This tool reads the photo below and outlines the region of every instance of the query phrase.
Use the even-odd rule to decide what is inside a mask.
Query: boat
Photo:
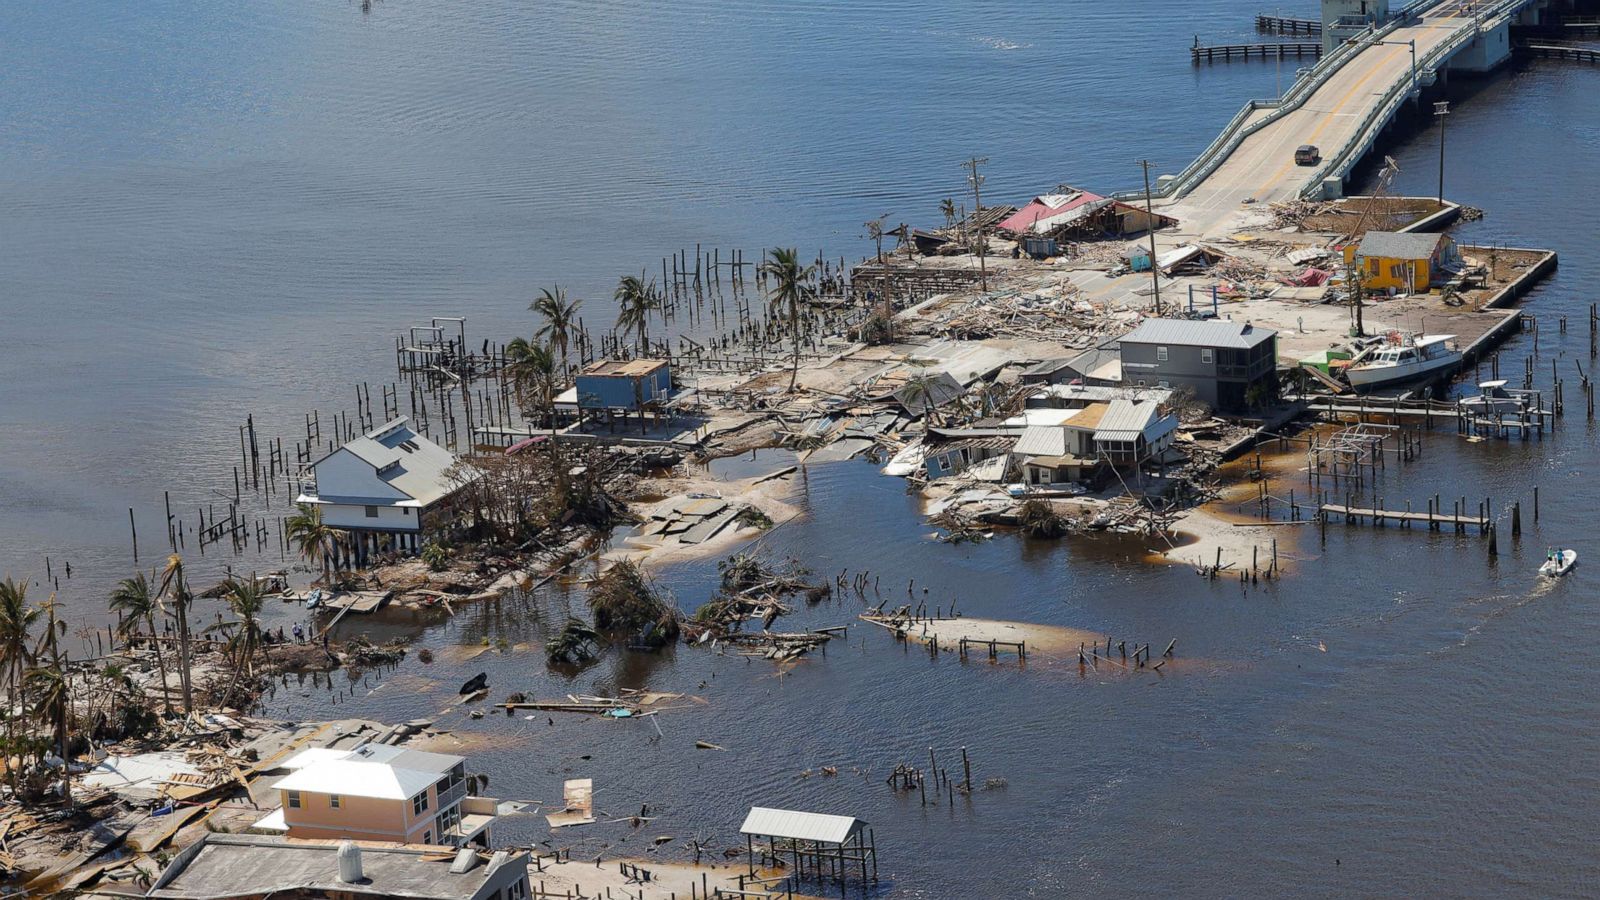
[[[1570,549],[1558,549],[1547,554],[1547,559],[1538,571],[1542,576],[1557,577],[1567,574],[1577,563],[1577,551]]]
[[[1452,345],[1455,335],[1412,335],[1395,332],[1390,334],[1385,342],[1368,351],[1367,355],[1345,370],[1349,382],[1356,390],[1427,378],[1444,376],[1461,364],[1464,355]]]
[[[305,609],[314,609],[321,605],[323,598],[323,593],[321,589],[313,589],[308,595],[305,602]]]
[[[1506,389],[1507,381],[1502,379],[1482,382],[1478,386],[1482,393],[1478,396],[1463,398],[1461,402],[1462,406],[1476,414],[1489,417],[1494,417],[1504,414],[1514,414],[1520,412],[1527,403],[1525,392],[1522,397],[1515,395]]]

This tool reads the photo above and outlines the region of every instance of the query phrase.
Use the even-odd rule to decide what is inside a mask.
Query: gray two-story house
[[[1276,396],[1276,331],[1227,320],[1149,319],[1120,339],[1122,383],[1127,386],[1174,389],[1191,388],[1196,399],[1223,413],[1244,413],[1254,404],[1269,402]]]

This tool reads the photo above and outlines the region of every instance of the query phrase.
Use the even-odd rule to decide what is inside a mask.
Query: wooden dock
[[[1317,20],[1273,15],[1257,14],[1255,21],[1256,30],[1261,33],[1276,34],[1321,36],[1322,32],[1322,23]]]
[[[1191,47],[1192,64],[1224,62],[1235,60],[1300,58],[1304,56],[1321,57],[1322,45],[1319,41],[1301,42],[1278,42],[1201,46],[1197,43]]]
[[[1523,52],[1537,57],[1585,62],[1590,63],[1600,63],[1600,50],[1583,47],[1557,44],[1535,43],[1529,43],[1516,48]]]
[[[1465,532],[1468,527],[1475,526],[1484,534],[1490,526],[1490,518],[1483,514],[1466,514],[1461,512],[1459,502],[1451,513],[1437,511],[1431,500],[1428,512],[1417,512],[1410,509],[1400,510],[1327,503],[1320,505],[1319,510],[1325,521],[1332,517],[1343,517],[1348,525],[1369,521],[1378,527],[1393,522],[1403,527],[1416,523],[1425,523],[1430,530],[1441,530],[1446,524],[1458,532]]]

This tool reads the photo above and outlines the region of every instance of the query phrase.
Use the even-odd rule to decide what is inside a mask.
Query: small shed
[[[1463,266],[1458,249],[1450,236],[1437,233],[1368,231],[1358,243],[1345,246],[1346,265],[1360,267],[1365,287],[1379,290],[1394,289],[1412,292],[1426,291],[1429,286],[1447,280],[1452,270],[1458,270]]]
[[[791,877],[804,881],[808,871],[817,881],[832,880],[842,885],[849,875],[851,863],[858,865],[861,881],[877,881],[875,838],[866,822],[856,817],[759,807],[752,807],[740,829],[747,839],[747,858],[750,874],[755,875],[755,857],[759,849],[763,866],[790,865]],[[766,847],[760,848],[757,841],[765,841]]]
[[[637,359],[633,360],[599,360],[582,369],[576,377],[576,400],[582,410],[620,410],[635,414],[649,408],[659,408],[670,397],[672,381],[669,362],[658,359]]]

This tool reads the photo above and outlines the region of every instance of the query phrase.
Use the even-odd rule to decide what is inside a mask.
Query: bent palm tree
[[[638,339],[642,353],[648,353],[648,316],[659,304],[652,287],[646,284],[641,276],[629,276],[621,277],[613,296],[621,307],[615,326],[622,335],[633,333]]]
[[[188,613],[193,597],[188,585],[182,560],[180,554],[171,554],[161,574],[160,593],[171,598],[178,625],[180,682],[185,716],[193,712],[193,701],[190,635]]]
[[[796,386],[800,353],[800,336],[799,321],[803,305],[809,300],[812,290],[809,282],[815,271],[815,265],[802,266],[798,260],[797,250],[793,248],[780,248],[772,251],[771,258],[761,264],[760,270],[775,282],[769,301],[769,310],[787,319],[793,348],[791,379],[788,390],[792,393]]]
[[[937,386],[939,381],[936,375],[923,369],[908,377],[902,393],[907,406],[914,404],[920,405],[923,411],[925,434],[933,422],[935,411]]]
[[[260,616],[265,606],[265,594],[262,583],[253,578],[246,580],[230,579],[224,598],[230,609],[240,620],[240,631],[235,637],[242,660],[241,668],[247,677],[254,674],[253,661],[260,649],[262,631],[260,621]]]
[[[161,642],[156,632],[155,621],[158,615],[165,615],[165,609],[147,577],[142,573],[134,577],[121,580],[110,595],[109,608],[119,614],[120,620],[118,631],[125,643],[136,634],[140,625],[148,626],[155,649],[162,689],[164,709],[168,714],[172,712],[171,698],[168,690],[168,675]]]
[[[541,290],[540,296],[531,303],[529,308],[543,318],[543,323],[535,333],[535,337],[560,351],[561,371],[566,372],[571,332],[576,324],[577,312],[582,300],[568,301],[562,288],[558,287]]]
[[[325,584],[332,587],[331,566],[331,548],[336,536],[336,530],[326,524],[323,519],[320,507],[312,504],[296,504],[296,513],[286,520],[285,527],[288,540],[298,548],[302,556],[309,564],[322,566]]]

